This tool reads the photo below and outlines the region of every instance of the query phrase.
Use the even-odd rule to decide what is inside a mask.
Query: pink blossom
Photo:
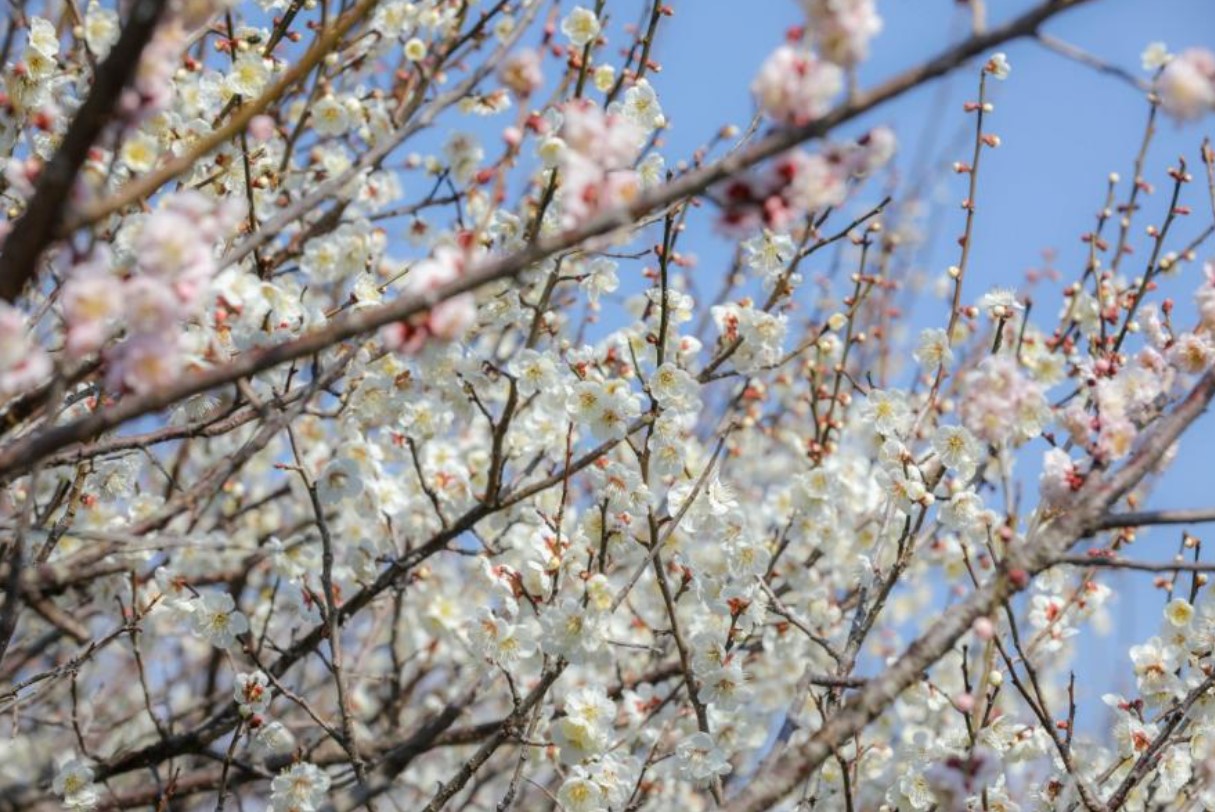
[[[990,641],[995,635],[996,630],[995,625],[989,617],[979,617],[973,622],[971,627],[977,638],[983,641]]]
[[[826,59],[843,66],[853,66],[867,58],[870,40],[882,30],[882,20],[876,10],[874,0],[803,0],[810,20],[809,31],[816,46]]]
[[[1162,71],[1157,83],[1157,91],[1162,109],[1180,120],[1194,120],[1215,109],[1215,54],[1205,49],[1194,48],[1187,50],[1173,58]]]
[[[216,270],[215,245],[229,235],[242,215],[243,204],[217,201],[198,191],[188,190],[166,196],[157,210],[146,216],[133,242],[134,266],[124,282],[110,275],[108,254],[96,253],[92,262],[75,267],[65,287],[64,315],[68,328],[68,351],[78,355],[98,350],[108,336],[110,324],[122,322],[128,340],[107,352],[109,386],[144,394],[172,380],[180,372],[181,324],[199,313]]]
[[[719,191],[723,213],[720,225],[725,232],[741,236],[762,226],[775,231],[787,230],[799,218],[811,211],[843,202],[846,193],[844,168],[823,157],[800,150],[792,150],[779,157],[768,167],[748,173],[729,181]]]
[[[159,332],[169,329],[188,314],[174,286],[164,280],[151,276],[136,276],[126,281],[122,287],[122,295],[125,305],[125,317],[128,333],[143,334]]]
[[[786,196],[792,206],[802,212],[818,211],[830,206],[837,206],[844,202],[847,191],[845,183],[847,179],[846,165],[819,154],[812,154],[798,150],[788,153],[778,161],[775,168],[779,174],[790,178]]]
[[[843,72],[836,65],[820,60],[809,52],[783,44],[773,52],[761,67],[750,88],[762,111],[780,123],[796,126],[805,124],[824,115],[834,97],[843,89]]]
[[[1195,295],[1195,299],[1202,324],[1207,330],[1215,330],[1215,261],[1207,261],[1203,267],[1205,282],[1198,290]]]
[[[561,198],[564,226],[572,227],[599,213],[630,203],[641,193],[640,179],[633,168],[644,137],[643,131],[629,119],[603,110],[587,100],[576,100],[566,105],[560,135],[566,147],[562,153],[560,166],[562,182]]]
[[[961,812],[967,809],[967,798],[981,792],[996,780],[1001,773],[1002,760],[998,753],[985,745],[977,745],[965,755],[948,757],[934,763],[925,773],[925,777],[936,798],[937,808],[943,812]]]
[[[429,309],[406,320],[386,326],[381,332],[381,337],[387,347],[406,354],[420,351],[430,339],[449,341],[459,339],[476,320],[475,297],[470,293],[460,293],[442,300]],[[403,294],[428,300],[445,287],[459,279],[480,252],[449,245],[437,247],[433,257],[416,262],[405,277]]]
[[[1058,507],[1069,503],[1078,489],[1083,483],[1083,477],[1078,471],[1074,460],[1062,449],[1052,448],[1044,455],[1042,472],[1039,478],[1039,486],[1043,503],[1053,507]]]
[[[141,56],[132,85],[120,96],[120,108],[131,124],[138,124],[169,106],[174,98],[173,75],[179,63],[186,33],[180,23],[170,22],[160,26]]]
[[[537,51],[530,49],[524,49],[510,56],[503,64],[499,72],[499,77],[503,84],[521,98],[526,98],[539,88],[543,81],[543,76],[541,68],[541,56]]]
[[[975,435],[991,443],[1018,445],[1038,435],[1052,418],[1051,409],[1040,384],[1025,375],[1015,360],[1009,355],[990,356],[975,369],[966,374],[959,391],[964,393],[960,409],[963,422]]]
[[[49,356],[31,341],[22,312],[5,302],[0,301],[0,396],[8,396],[25,391],[38,384],[50,374],[52,365]]]
[[[849,179],[863,177],[875,171],[892,157],[894,152],[894,137],[887,127],[878,127],[854,143],[828,145],[818,154],[795,149],[782,154],[766,166],[737,175],[714,189],[714,196],[723,211],[719,226],[728,235],[743,236],[761,227],[776,231],[787,230],[799,219],[810,213],[843,204],[847,196]]]
[[[196,302],[200,293],[215,273],[214,244],[229,235],[242,216],[241,205],[228,202],[220,203],[198,191],[184,191],[169,197],[161,207],[147,217],[134,242],[136,261],[141,272],[172,281],[182,302],[188,305]]]
[[[275,121],[270,115],[260,114],[251,119],[248,129],[249,136],[259,142],[264,142],[273,137],[276,127]]]
[[[437,339],[448,341],[459,339],[476,320],[476,312],[475,297],[470,293],[463,293],[447,299],[431,309],[426,324],[431,334]]]
[[[463,271],[465,259],[462,251],[450,245],[437,247],[433,257],[415,263],[405,277],[405,288],[407,293],[415,295],[424,295],[438,290],[458,278]]]
[[[66,327],[66,350],[71,357],[79,358],[98,350],[109,336],[124,307],[124,300],[118,280],[109,272],[110,254],[106,246],[98,246],[87,261],[74,267],[62,290],[61,305]]]
[[[6,162],[4,175],[11,191],[23,197],[28,197],[32,195],[43,164],[42,160],[36,156],[31,156],[24,159],[11,158]]]
[[[636,159],[645,136],[641,128],[629,119],[617,114],[605,112],[601,107],[586,99],[578,99],[568,103],[562,108],[563,120],[560,135],[570,149],[607,170],[631,166]]]
[[[139,395],[148,394],[168,385],[179,377],[181,370],[180,352],[176,344],[153,334],[148,334],[134,338],[116,347],[107,373],[107,385],[116,390],[127,390]]]
[[[852,175],[858,177],[866,177],[887,164],[893,157],[897,148],[897,139],[893,130],[886,126],[878,126],[858,139],[854,149],[850,151],[846,157],[846,162]]]
[[[185,213],[167,209],[162,209],[148,216],[134,244],[134,248],[139,268],[143,273],[172,279],[182,275],[209,271],[213,266],[212,247],[201,236],[196,222]]]

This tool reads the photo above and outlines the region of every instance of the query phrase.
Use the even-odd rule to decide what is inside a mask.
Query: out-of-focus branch
[[[112,116],[120,94],[133,77],[145,46],[150,40],[167,5],[166,0],[138,0],[133,5],[119,39],[107,58],[97,69],[90,92],[69,126],[61,145],[41,173],[33,196],[26,210],[5,240],[0,259],[0,299],[13,302],[35,275],[40,254],[55,237],[71,189],[90,149]]]
[[[1039,32],[1033,39],[1047,49],[1059,55],[1100,72],[1118,79],[1145,93],[1151,90],[1150,83],[1122,68],[1106,61],[1070,43],[1055,37]]]
[[[1191,572],[1202,573],[1215,572],[1215,563],[1183,561],[1157,562],[1140,561],[1096,555],[1073,555],[1058,557],[1053,564],[1097,568],[1129,570],[1155,573],[1166,572]]]
[[[296,359],[315,354],[335,344],[427,310],[442,301],[494,281],[515,276],[548,257],[634,223],[643,215],[704,191],[709,186],[810,139],[819,137],[881,104],[906,93],[1009,40],[1035,33],[1042,23],[1061,12],[1092,0],[1050,0],[988,33],[971,38],[853,98],[825,116],[803,126],[781,130],[710,165],[689,172],[647,194],[630,205],[599,215],[580,227],[535,242],[520,251],[486,262],[459,279],[426,295],[405,297],[384,305],[346,313],[323,328],[275,346],[256,351],[148,394],[127,398],[116,405],[63,425],[16,441],[0,451],[0,482],[29,471],[35,462],[50,453],[200,393]]]
[[[1176,510],[1165,510],[1134,512],[1111,513],[1099,519],[1093,530],[1107,530],[1119,528],[1131,528],[1154,525],[1197,524],[1215,522],[1215,508]]]

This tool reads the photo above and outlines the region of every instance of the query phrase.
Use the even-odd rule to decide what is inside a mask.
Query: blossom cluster
[[[80,360],[102,349],[119,332],[124,340],[107,349],[108,382],[112,389],[148,393],[178,377],[189,353],[207,352],[181,328],[200,317],[208,300],[216,270],[215,245],[224,243],[243,216],[243,204],[232,201],[216,201],[199,193],[186,191],[167,198],[149,215],[128,225],[115,242],[115,251],[106,246],[95,246],[89,255],[71,267],[62,289],[61,306],[66,329],[64,350],[67,357]]]
[[[1019,79],[1003,52],[956,64],[970,96],[953,111],[971,143],[908,185],[894,126],[836,126],[835,104],[876,105],[854,85],[883,25],[874,0],[803,0],[804,21],[763,61],[751,84],[755,126],[725,128],[688,156],[669,147],[676,88],[658,60],[684,9],[639,2],[640,25],[616,4],[421,0],[173,2],[135,54],[115,52],[135,10],[93,0],[84,7],[51,2],[9,20],[0,112],[4,254],[41,240],[17,290],[0,310],[0,812],[42,808],[325,809],[795,810],[1215,809],[1215,603],[1196,523],[1213,515],[1151,511],[1152,488],[1215,391],[1215,261],[1200,262],[1212,230],[1203,177],[1183,161],[1160,173],[1141,157],[1129,183],[1114,175],[1083,254],[1023,280],[977,253],[991,161],[1003,161],[990,80]],[[1144,55],[1143,103],[1181,122],[1200,121],[1215,99],[1211,53],[1151,46]],[[35,229],[67,131],[92,94],[109,92],[109,109],[46,230]],[[1153,624],[1104,676],[1088,662],[1121,599]],[[937,223],[961,231],[944,260],[931,235],[938,190],[965,197]],[[1175,560],[1154,554],[1154,523],[1186,525]],[[98,80],[110,59],[131,61],[122,88]],[[1136,148],[1148,154],[1158,134],[1154,114]]]

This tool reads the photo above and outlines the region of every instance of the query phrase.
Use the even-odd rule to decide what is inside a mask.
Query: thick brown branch
[[[151,38],[167,4],[164,0],[136,0],[118,41],[108,57],[97,69],[91,91],[70,124],[60,147],[41,173],[37,187],[25,213],[15,224],[0,254],[0,299],[13,302],[35,276],[39,257],[54,238],[63,215],[63,209],[79,171],[93,145],[111,118],[120,95],[133,76],[144,48]]]

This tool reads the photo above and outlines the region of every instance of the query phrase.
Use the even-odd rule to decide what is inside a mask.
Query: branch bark
[[[5,240],[0,258],[0,299],[13,302],[36,275],[38,260],[44,250],[55,238],[69,194],[89,151],[113,116],[115,106],[123,90],[134,76],[143,50],[152,37],[167,5],[166,0],[136,0],[119,39],[104,62],[97,68],[92,89],[69,126],[60,147],[41,173],[36,189],[27,209]]]

